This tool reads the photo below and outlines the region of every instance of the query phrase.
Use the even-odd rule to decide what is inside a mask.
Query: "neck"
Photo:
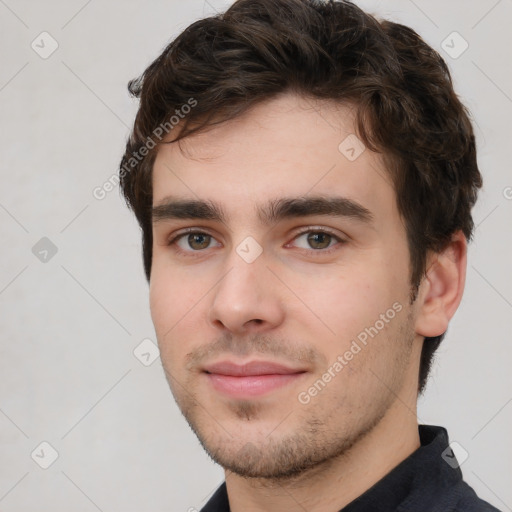
[[[231,512],[270,512],[286,510],[290,512],[330,512],[340,510],[375,484],[417,449],[420,445],[415,401],[404,406],[402,401],[396,400],[378,424],[345,453],[291,479],[278,481],[265,479],[244,478],[233,473],[226,473],[226,482]]]

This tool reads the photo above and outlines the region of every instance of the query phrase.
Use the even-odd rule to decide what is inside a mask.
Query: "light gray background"
[[[231,4],[217,0],[158,1],[92,0],[57,1],[0,0],[0,95],[1,143],[0,234],[2,241],[0,283],[0,511],[28,511],[184,511],[201,507],[223,478],[222,471],[207,458],[175,406],[158,359],[147,368],[132,353],[144,338],[155,339],[148,308],[148,291],[141,265],[139,227],[120,199],[117,188],[98,201],[91,192],[115,174],[137,106],[125,91],[128,80],[138,75],[181,30],[195,20]],[[512,0],[393,0],[356,2],[374,13],[411,25],[442,53],[452,69],[456,88],[475,117],[479,160],[486,184],[474,212],[477,234],[470,250],[465,296],[442,345],[425,398],[420,399],[419,422],[446,425],[452,440],[460,443],[470,455],[461,467],[467,480],[482,497],[503,510],[512,510],[511,372],[512,254],[512,175],[510,171],[512,80],[510,63]],[[469,48],[456,60],[445,53],[440,44],[455,30],[469,43]],[[39,260],[31,249],[43,237],[48,237],[59,251],[45,263]],[[31,47],[32,41],[48,50],[50,42],[38,34],[47,30],[60,47],[44,60]],[[47,470],[37,465],[50,462],[51,451],[40,442],[49,442],[60,455]],[[459,50],[461,41],[451,38],[447,43]]]

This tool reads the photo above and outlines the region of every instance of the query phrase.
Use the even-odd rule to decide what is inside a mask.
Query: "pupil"
[[[210,240],[209,239],[210,235],[198,234],[191,234],[188,238],[189,244],[192,248],[199,249],[207,248],[209,244]]]
[[[329,246],[331,236],[325,233],[313,233],[308,236],[308,243],[314,248],[320,249],[325,248]]]

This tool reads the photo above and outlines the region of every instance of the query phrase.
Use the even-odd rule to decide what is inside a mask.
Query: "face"
[[[417,386],[417,363],[412,355],[419,339],[414,330],[414,308],[409,303],[409,256],[404,225],[397,211],[395,193],[379,155],[355,145],[353,115],[349,107],[284,95],[259,105],[241,117],[174,144],[164,145],[158,152],[153,171],[153,257],[150,284],[150,304],[165,373],[179,407],[206,450],[221,466],[244,476],[275,478],[291,476],[340,456],[395,411],[398,395]]]

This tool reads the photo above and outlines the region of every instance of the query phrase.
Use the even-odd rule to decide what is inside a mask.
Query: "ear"
[[[416,333],[422,336],[429,337],[438,336],[446,332],[450,320],[459,306],[463,294],[466,276],[467,256],[467,241],[462,231],[458,231],[452,235],[451,243],[440,253],[432,253],[428,259],[426,275],[423,279],[418,296],[418,312],[415,327]]]

